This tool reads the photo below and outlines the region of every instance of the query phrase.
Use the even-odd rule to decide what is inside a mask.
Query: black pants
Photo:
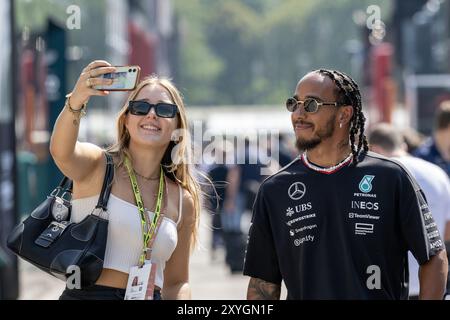
[[[91,287],[78,290],[76,289],[65,289],[59,299],[60,300],[124,300],[125,294],[126,289],[121,289],[103,286],[95,285]],[[161,300],[161,295],[159,290],[154,292],[154,300]]]
[[[244,235],[239,231],[225,231],[224,229],[223,235],[226,251],[226,255],[225,259],[232,273],[241,273],[243,270],[244,261],[245,257],[246,242]]]

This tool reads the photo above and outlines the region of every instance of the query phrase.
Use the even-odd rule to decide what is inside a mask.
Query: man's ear
[[[339,123],[346,124],[348,124],[351,120],[353,116],[353,107],[351,106],[342,106],[340,110],[340,114],[338,118],[339,119]]]

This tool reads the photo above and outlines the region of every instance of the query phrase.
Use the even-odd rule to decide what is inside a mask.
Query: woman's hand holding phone
[[[103,75],[116,72],[116,67],[111,66],[111,64],[105,61],[101,60],[91,62],[86,68],[84,68],[73,90],[70,98],[70,102],[73,109],[80,109],[85,102],[89,100],[93,96],[107,96],[110,92],[102,90],[97,90],[92,87],[97,86],[108,86],[113,84],[114,79],[107,79],[103,78]]]

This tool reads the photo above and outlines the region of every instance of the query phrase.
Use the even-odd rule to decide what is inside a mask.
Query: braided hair
[[[353,114],[350,125],[350,130],[349,135],[353,157],[353,165],[356,166],[359,161],[359,158],[362,152],[366,153],[369,149],[367,139],[364,133],[366,119],[362,111],[362,100],[358,85],[350,76],[342,72],[334,70],[321,69],[313,72],[326,76],[332,80],[336,87],[336,95],[338,103],[345,105],[349,105],[353,106],[354,113]],[[356,137],[358,137],[358,144],[355,143]]]

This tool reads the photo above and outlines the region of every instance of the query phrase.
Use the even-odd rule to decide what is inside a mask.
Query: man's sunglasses
[[[299,103],[300,104],[304,105],[303,106],[304,111],[308,113],[316,113],[321,106],[334,106],[336,107],[342,105],[342,104],[335,102],[320,102],[313,98],[308,98],[303,101],[297,99],[293,97],[292,98],[288,98],[286,102],[286,106],[287,110],[291,112],[295,112],[298,108]]]
[[[165,118],[174,118],[178,111],[177,105],[168,103],[163,103],[151,104],[145,101],[129,101],[128,111],[133,115],[140,116],[144,116],[148,114],[153,107],[155,112],[158,117]]]

